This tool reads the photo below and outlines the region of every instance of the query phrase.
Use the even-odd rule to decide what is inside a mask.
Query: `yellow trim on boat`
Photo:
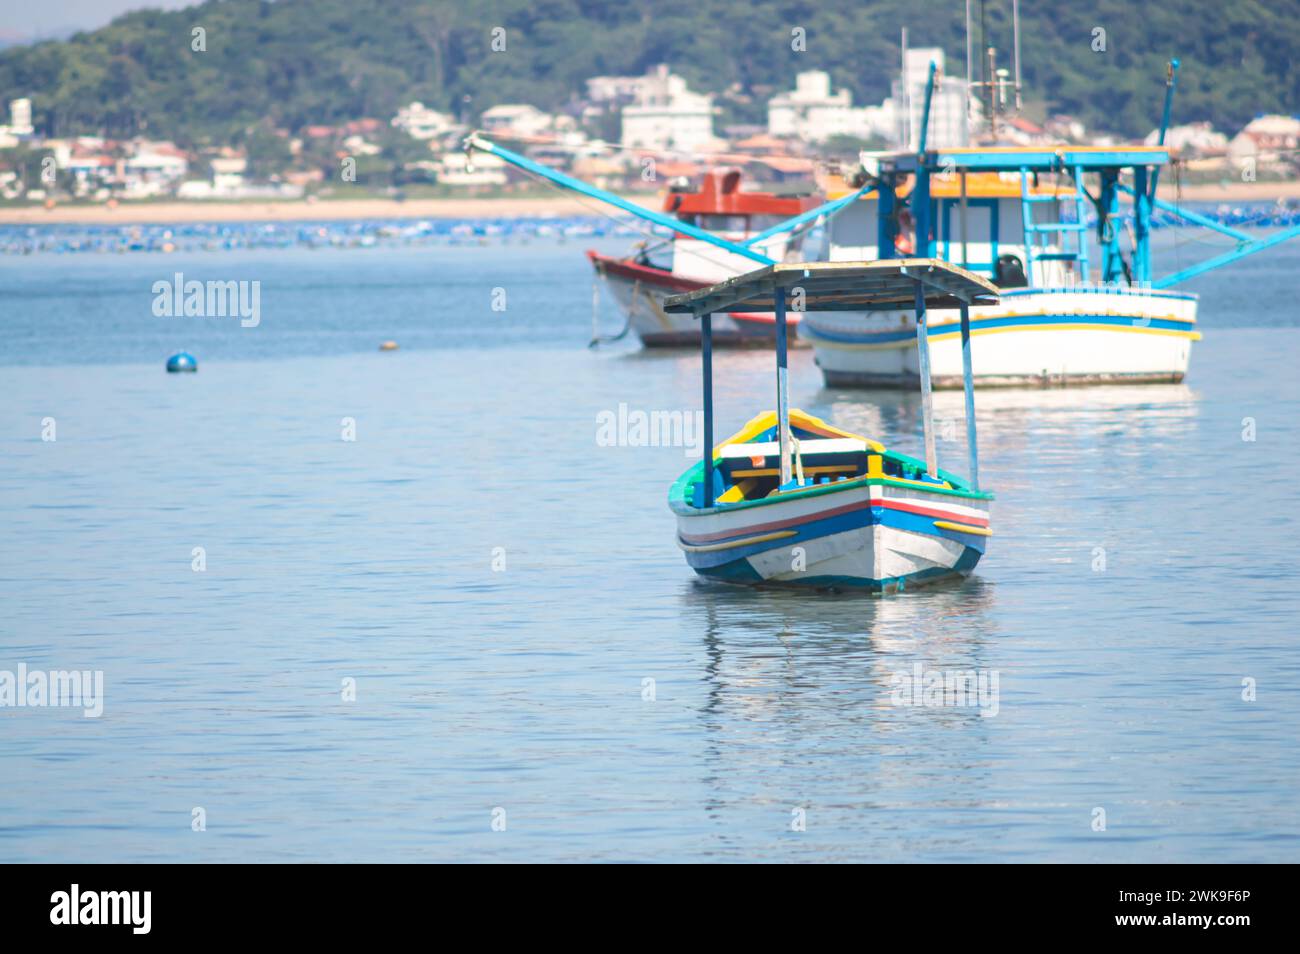
[[[811,475],[837,473],[854,473],[857,468],[852,465],[820,465],[816,466],[804,466],[804,472]],[[779,476],[779,468],[760,468],[755,469],[735,470],[731,471],[731,477],[756,477]]]
[[[678,541],[679,546],[684,550],[692,552],[713,552],[755,544],[797,535],[797,531],[789,530],[787,531],[779,531],[722,543],[702,545],[691,545]]]
[[[935,527],[942,529],[955,531],[982,536],[991,536],[992,532],[990,529],[976,526],[963,524],[942,520],[937,520],[933,522]]]
[[[984,310],[971,317],[973,321],[997,320],[1006,318],[1073,317],[1083,317],[1099,314],[1100,310],[1081,310],[1025,311],[1001,311],[995,312]],[[1193,325],[1198,321],[1194,316],[1190,318],[1172,314],[1150,315],[1134,315],[1128,310],[1115,310],[1111,308],[1104,311],[1108,317],[1126,317],[1136,320],[1161,320]],[[927,325],[930,333],[947,333],[947,329],[960,329],[960,320],[943,320]]]
[[[949,481],[945,480],[940,483],[929,481],[917,480],[889,475],[883,475],[876,477],[888,483],[922,487],[928,489],[953,489]],[[874,475],[867,474],[869,477]]]
[[[870,450],[877,453],[883,453],[885,449],[884,445],[861,435],[846,431],[829,424],[823,420],[793,407],[789,412],[789,419],[791,428],[797,427],[820,432],[829,437],[847,438],[864,441]],[[748,443],[756,436],[776,425],[776,415],[774,411],[765,411],[754,417],[736,433],[715,445],[714,450],[715,458],[719,455],[724,446]]]
[[[972,329],[972,336],[1011,332],[1069,330],[1096,330],[1126,333],[1144,333],[1188,338],[1192,340],[1201,340],[1201,332],[1154,328],[1138,325],[1121,325],[1094,323],[1080,323],[1068,325],[1032,325],[977,329]],[[930,340],[958,337],[960,333],[959,329],[955,331],[933,334],[929,336]]]

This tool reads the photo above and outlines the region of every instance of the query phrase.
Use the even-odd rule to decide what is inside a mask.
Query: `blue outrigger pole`
[[[832,216],[875,187],[876,183],[873,180],[852,193],[830,201],[777,224],[742,243],[745,247],[757,245],[776,235],[796,229],[801,225],[822,216]]]
[[[1295,226],[1240,246],[1236,249],[1164,277],[1152,283],[1154,289],[1164,289],[1180,283],[1210,270],[1229,264],[1247,256],[1294,238],[1300,235],[1300,226]]]
[[[1208,271],[1226,265],[1300,235],[1300,227],[1293,227],[1263,238],[1257,238],[1245,232],[1220,223],[1206,216],[1156,198],[1160,169],[1157,165],[1150,174],[1149,187],[1143,192],[1140,181],[1134,189],[1120,184],[1118,188],[1133,197],[1136,203],[1143,202],[1201,226],[1234,238],[1240,243],[1235,249],[1152,282],[1152,287],[1156,289],[1168,288]],[[1171,117],[1172,104],[1180,61],[1175,57],[1168,62],[1165,96],[1157,145],[1164,146]]]
[[[708,242],[727,251],[747,257],[760,265],[774,264],[774,260],[756,251],[753,247],[775,236],[795,229],[822,216],[834,215],[874,187],[875,183],[869,183],[856,191],[778,223],[742,243],[734,243],[669,216],[627,201],[614,194],[590,185],[473,134],[465,140],[466,150],[477,149],[491,154],[522,169],[561,186],[612,205],[641,218],[681,234]]]
[[[774,260],[748,247],[730,242],[714,234],[668,215],[645,208],[612,193],[600,189],[506,149],[476,135],[471,135],[465,141],[466,150],[476,149],[496,156],[518,167],[578,193],[589,196],[680,234],[703,241],[725,250],[748,258],[761,266],[776,264]]]
[[[1213,219],[1161,199],[1152,196],[1149,201],[1155,207],[1196,224],[1235,238],[1240,242],[1247,243],[1256,241],[1255,237],[1242,231],[1220,223]],[[1137,195],[1134,189],[1124,184],[1119,184],[1118,189],[1136,199]],[[1160,171],[1158,166],[1156,172]]]

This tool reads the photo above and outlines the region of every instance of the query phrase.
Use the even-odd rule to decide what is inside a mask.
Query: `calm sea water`
[[[1186,386],[985,393],[978,396],[983,481],[997,492],[993,545],[971,580],[885,599],[745,590],[698,584],[675,548],[665,491],[689,460],[681,448],[598,447],[596,415],[614,409],[688,410],[698,406],[698,359],[690,353],[643,354],[628,345],[590,352],[591,282],[579,245],[493,243],[487,247],[0,257],[0,668],[103,670],[105,701],[98,720],[68,708],[0,708],[0,859],[5,861],[486,860],[1290,861],[1298,854],[1297,472],[1300,468],[1298,251],[1283,248],[1200,280],[1202,331]],[[824,389],[807,350],[792,358],[793,404],[912,452],[919,450],[917,397]],[[188,278],[261,281],[261,321],[154,317],[152,285],[179,272]],[[891,706],[891,677],[914,666],[998,673],[999,710]],[[719,431],[725,433],[772,403],[771,355],[731,353],[716,362]],[[959,395],[939,394],[936,408],[960,439],[940,442],[941,463],[965,471]],[[184,347],[199,357],[198,375],[165,375],[163,358]],[[205,548],[206,572],[193,571],[194,547]],[[1216,249],[1182,246],[1184,262]]]

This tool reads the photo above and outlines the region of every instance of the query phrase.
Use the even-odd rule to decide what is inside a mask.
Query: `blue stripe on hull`
[[[1121,327],[1132,327],[1136,323],[1145,328],[1190,332],[1195,329],[1191,323],[1136,315],[1128,316],[1100,315],[1037,315],[1033,316],[1013,316],[971,320],[972,333],[987,329],[1007,327],[1065,326],[1073,324],[1110,325]],[[831,331],[807,325],[806,336],[824,340],[849,344],[882,344],[916,340],[915,330],[849,333]],[[931,325],[930,337],[957,332],[956,326]]]

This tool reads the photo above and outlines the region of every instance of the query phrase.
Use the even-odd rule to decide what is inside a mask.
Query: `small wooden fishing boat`
[[[989,508],[992,495],[979,489],[973,386],[970,367],[970,306],[997,303],[996,286],[958,267],[938,260],[898,259],[869,262],[824,262],[769,266],[699,291],[666,299],[665,309],[700,318],[703,357],[705,445],[713,450],[674,483],[668,499],[677,521],[678,542],[690,566],[701,576],[734,583],[779,583],[829,588],[863,587],[880,594],[971,572],[984,552],[990,534]],[[809,311],[897,309],[910,300],[916,316],[926,458],[923,462],[788,406],[785,318],[788,296],[804,304]],[[713,445],[711,314],[737,308],[775,312],[777,329],[777,408],[755,417],[732,437]],[[937,467],[929,377],[926,311],[930,306],[959,309],[964,349],[969,480]]]

